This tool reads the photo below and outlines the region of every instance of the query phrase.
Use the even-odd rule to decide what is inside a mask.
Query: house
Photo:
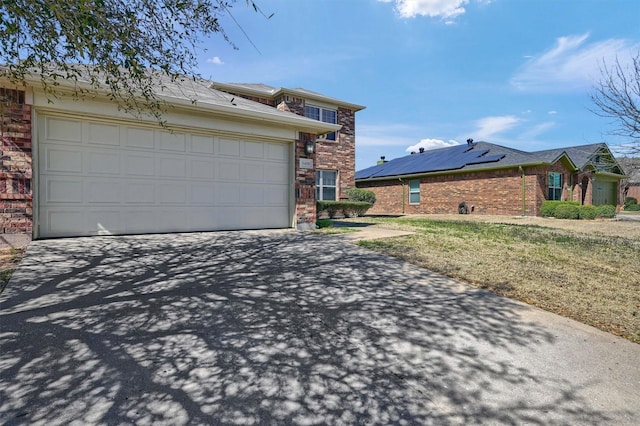
[[[353,115],[360,107],[308,92],[308,96],[320,117],[307,118],[298,109],[311,110],[311,104],[292,96],[306,91],[282,91],[284,104],[277,108],[267,102],[258,102],[215,89],[210,81],[189,79],[161,82],[156,93],[167,105],[165,129],[152,117],[134,117],[120,110],[104,95],[77,100],[63,96],[49,101],[37,78],[22,88],[0,79],[0,151],[0,238],[22,235],[35,238],[244,229],[311,227],[315,223],[316,175],[321,181],[321,196],[331,196],[331,187],[340,196],[354,184],[353,150],[355,142]],[[61,81],[60,90],[72,89],[73,83]]]
[[[225,92],[248,99],[305,117],[320,121],[340,125],[340,130],[321,135],[315,141],[315,167],[316,173],[315,180],[307,182],[308,187],[315,186],[315,199],[320,200],[336,200],[346,199],[348,190],[355,187],[355,113],[366,107],[343,101],[301,88],[295,89],[256,84],[222,83],[215,82],[212,87]]]
[[[633,197],[640,201],[640,158],[636,157],[622,157],[617,159],[618,163],[621,165],[628,178],[621,183],[623,184],[622,191],[623,197]]]
[[[542,202],[546,200],[574,200],[586,204],[605,204],[620,205],[619,182],[625,175],[605,143],[601,143],[533,152],[527,152],[485,142],[474,142],[470,138],[466,144],[419,152],[389,161],[381,161],[376,165],[356,172],[356,187],[375,191],[376,202],[369,214],[455,213],[463,210],[476,214],[517,215],[539,215]]]

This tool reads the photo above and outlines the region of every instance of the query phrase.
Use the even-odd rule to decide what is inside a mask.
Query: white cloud
[[[557,113],[557,111],[553,110],[550,111],[549,110],[547,114],[550,115],[556,115]]]
[[[600,69],[603,63],[611,64],[615,62],[616,57],[623,63],[631,59],[632,55],[640,48],[640,44],[621,39],[609,39],[588,43],[589,33],[580,35],[571,35],[557,38],[553,47],[538,55],[534,55],[511,79],[511,84],[521,90],[533,91],[584,90],[592,87],[594,83],[600,79]]]
[[[438,139],[431,139],[423,139],[419,142],[406,148],[406,152],[418,152],[420,148],[424,148],[425,150],[429,150],[446,147],[457,145],[459,145],[458,141],[452,140],[446,141]]]
[[[507,116],[493,116],[480,119],[475,122],[476,128],[472,133],[472,137],[477,141],[484,140],[491,142],[490,139],[495,135],[508,130],[512,128],[522,121],[513,115],[509,115]]]
[[[465,7],[471,0],[378,0],[386,3],[395,2],[395,8],[397,13],[403,18],[413,18],[417,16],[423,16],[435,18],[443,18],[448,24],[452,23],[452,19],[466,12]],[[492,0],[477,0],[475,2],[487,4]]]
[[[536,139],[540,135],[546,132],[555,127],[556,123],[552,121],[540,123],[528,129],[518,136],[518,139],[523,140],[529,140]]]
[[[214,57],[207,59],[206,62],[209,63],[217,65],[223,65],[224,63],[218,56],[214,56]]]

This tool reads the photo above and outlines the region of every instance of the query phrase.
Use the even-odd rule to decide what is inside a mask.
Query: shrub
[[[316,206],[317,212],[326,211],[330,218],[335,218],[340,211],[345,217],[349,217],[353,216],[356,217],[364,215],[368,209],[372,207],[372,203],[351,201],[317,201]]]
[[[598,217],[603,218],[611,218],[615,217],[616,213],[616,207],[612,205],[599,205],[601,206],[597,206],[597,213]]]
[[[580,206],[580,202],[570,201],[548,200],[542,203],[541,208],[541,215],[544,217],[556,217],[556,208],[561,205],[567,205]]]
[[[632,197],[626,197],[624,201],[624,204],[625,208],[631,205],[638,205],[638,202],[636,198]]]
[[[640,204],[628,204],[630,205],[626,205],[624,209],[626,211],[640,211]]]
[[[316,221],[316,226],[319,228],[324,228],[331,227],[332,225],[332,223],[330,219],[321,219]]]
[[[583,205],[579,207],[579,218],[585,220],[592,220],[596,218],[597,216],[597,209],[595,206],[591,205]]]
[[[349,201],[361,202],[365,202],[373,205],[376,200],[375,194],[373,191],[362,189],[356,188],[352,188],[347,191],[347,196]]]
[[[580,206],[578,205],[566,203],[563,203],[556,206],[555,211],[555,217],[559,219],[578,219],[579,217]]]

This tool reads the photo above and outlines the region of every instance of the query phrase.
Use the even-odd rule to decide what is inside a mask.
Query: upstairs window
[[[409,204],[420,204],[420,181],[418,180],[413,180],[409,182]]]
[[[305,116],[308,118],[324,122],[326,123],[337,124],[337,111],[308,105],[305,108]],[[332,132],[323,137],[324,139],[334,141],[336,140],[336,132]]]
[[[562,173],[557,173],[551,172],[553,173],[549,173],[548,182],[548,200],[561,200],[562,193],[563,177]]]

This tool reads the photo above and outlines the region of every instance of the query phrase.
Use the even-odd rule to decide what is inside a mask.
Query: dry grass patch
[[[0,293],[3,291],[10,279],[17,265],[24,255],[25,249],[8,248],[4,249],[0,249]]]
[[[362,245],[469,283],[577,320],[640,343],[640,285],[637,280],[640,275],[640,240],[631,238],[528,225],[489,223],[468,220],[458,221],[419,219],[375,219],[381,226],[414,231],[415,235],[404,237],[360,243]]]

